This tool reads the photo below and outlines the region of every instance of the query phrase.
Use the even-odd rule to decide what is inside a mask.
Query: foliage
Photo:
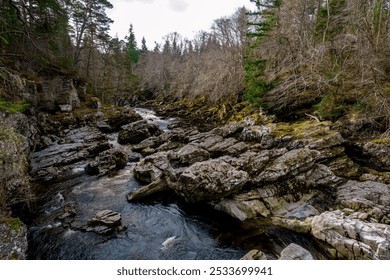
[[[25,100],[14,102],[8,101],[4,99],[0,99],[0,111],[5,110],[11,113],[22,112],[29,108],[30,106],[30,104],[26,101]]]

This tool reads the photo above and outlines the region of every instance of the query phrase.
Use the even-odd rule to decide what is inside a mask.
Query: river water
[[[29,243],[28,259],[78,259],[140,260],[179,259],[183,260],[210,259],[240,259],[245,253],[254,248],[261,249],[272,259],[286,246],[292,242],[302,245],[313,253],[316,258],[326,258],[317,252],[316,245],[308,238],[281,229],[271,228],[260,234],[255,230],[246,228],[237,221],[202,204],[187,204],[170,193],[162,194],[145,203],[129,203],[126,198],[127,194],[141,186],[131,174],[135,163],[130,163],[122,170],[110,177],[86,176],[82,163],[73,167],[73,174],[68,180],[43,187],[47,190],[40,196],[40,203],[29,229],[28,239]],[[97,212],[107,209],[121,213],[122,221],[126,228],[123,232],[106,235],[72,229],[58,219],[66,204],[76,207],[77,219],[84,222],[90,220]],[[158,124],[162,130],[167,130],[169,125],[175,119],[161,119],[151,111],[143,109],[136,110],[147,120]],[[120,146],[116,141],[117,134],[109,135],[111,145]]]

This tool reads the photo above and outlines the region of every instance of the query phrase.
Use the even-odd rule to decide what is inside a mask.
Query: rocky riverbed
[[[331,127],[331,123],[312,120],[291,124],[270,122],[263,125],[256,125],[249,119],[224,125],[202,133],[195,128],[158,119],[149,111],[140,111],[144,118],[128,107],[119,111],[84,113],[64,113],[52,116],[41,114],[38,121],[40,134],[32,157],[30,174],[36,186],[39,206],[29,227],[29,258],[191,258],[276,259],[390,259],[390,165],[387,159],[390,144],[384,139],[349,142]],[[173,243],[180,248],[176,253],[168,252]],[[112,252],[125,247],[131,254]],[[198,214],[213,211],[212,219]],[[139,253],[145,249],[155,253],[149,254]],[[95,250],[87,245],[92,244],[101,249]]]

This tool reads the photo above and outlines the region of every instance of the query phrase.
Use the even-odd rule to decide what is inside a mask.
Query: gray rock
[[[87,231],[91,231],[95,232],[99,234],[107,234],[112,233],[118,231],[124,230],[125,228],[122,223],[122,218],[120,213],[112,211],[113,210],[102,210],[95,214],[95,216],[90,220],[89,225],[84,229]]]
[[[94,157],[106,150],[110,149],[108,138],[97,129],[89,127],[84,127],[74,130],[70,130],[64,138],[61,144],[57,143],[54,143],[45,149],[34,153],[32,156],[31,163],[32,168],[31,173],[34,180],[38,180],[49,181],[66,175],[72,169],[72,165],[75,163],[81,162]]]
[[[364,222],[358,219],[347,216],[339,210],[335,211],[325,212],[313,218],[311,226],[312,228],[311,232],[314,237],[327,243],[333,247],[336,251],[334,257],[340,258],[368,260],[377,259],[390,259],[390,225]]]
[[[386,141],[381,142],[379,139],[377,142],[369,142],[363,145],[362,149],[363,151],[363,155],[369,157],[369,162],[377,167],[381,170],[383,170],[390,171],[390,144],[385,142]]]
[[[273,182],[278,180],[283,177],[290,176],[294,176],[298,174],[306,171],[310,169],[314,164],[320,155],[320,152],[314,150],[304,149],[297,149],[286,152],[287,153],[276,159],[275,159],[273,163],[266,167],[264,171],[259,175],[256,181],[261,182]]]
[[[185,169],[178,177],[178,181],[169,185],[170,187],[186,200],[192,202],[207,200],[218,200],[228,195],[238,192],[250,178],[246,172],[238,170],[229,164],[221,160],[215,159],[196,163]]]
[[[118,143],[123,144],[137,144],[146,139],[152,136],[158,135],[162,133],[162,132],[158,127],[156,124],[149,123],[145,120],[141,120],[121,127],[118,137]]]
[[[292,243],[289,245],[282,251],[279,259],[282,260],[312,260],[314,259],[310,252],[305,249],[297,244]]]
[[[390,185],[369,181],[364,182],[352,181],[348,181],[347,183],[340,186],[337,191],[337,203],[344,208],[350,208],[357,212],[365,212],[375,222],[379,222],[387,224],[390,224]]]
[[[209,159],[211,157],[210,156],[209,152],[204,149],[203,149],[198,146],[192,144],[188,144],[182,148],[177,152],[177,156],[179,159],[180,164],[185,165],[190,165],[196,162],[204,161]]]
[[[119,170],[125,167],[128,161],[128,155],[124,151],[117,149],[110,149],[99,154],[92,162],[88,163],[85,169],[86,173],[90,175],[98,175],[103,176],[113,171]]]

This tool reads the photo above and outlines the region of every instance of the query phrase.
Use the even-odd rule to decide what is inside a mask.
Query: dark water
[[[271,228],[260,234],[252,229],[244,227],[237,221],[213,210],[209,206],[198,204],[186,204],[170,193],[163,194],[146,203],[130,203],[125,199],[128,193],[140,187],[139,183],[135,180],[132,174],[133,164],[129,164],[125,169],[120,171],[112,177],[103,177],[87,176],[84,172],[83,165],[74,165],[73,174],[68,180],[49,186],[42,186],[47,189],[41,196],[41,204],[34,219],[29,228],[29,250],[28,255],[30,259],[87,259],[132,260],[183,259],[216,259],[220,260],[239,259],[248,251],[255,248],[263,250],[271,259],[285,247],[292,242],[299,244],[310,250],[318,258],[325,258],[317,252],[316,245],[310,239],[285,230]],[[76,219],[84,223],[91,219],[98,211],[108,209],[121,213],[126,230],[120,233],[105,235],[71,229],[57,218],[63,211],[63,206],[73,204],[76,208]],[[138,112],[148,120],[159,124],[164,131],[172,120],[161,120],[150,111],[139,108]],[[114,139],[116,135],[111,135],[111,144],[118,145]],[[169,245],[163,245],[168,240]]]

